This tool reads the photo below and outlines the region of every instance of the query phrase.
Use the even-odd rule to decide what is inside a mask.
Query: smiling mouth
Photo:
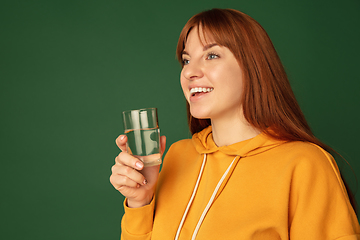
[[[213,88],[191,88],[190,91],[190,95],[193,96],[199,95],[201,93],[205,93],[212,92],[213,90]]]

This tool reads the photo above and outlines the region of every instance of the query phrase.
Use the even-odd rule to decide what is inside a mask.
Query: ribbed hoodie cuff
[[[125,213],[122,220],[122,231],[126,231],[128,234],[133,235],[145,235],[151,233],[153,226],[153,221],[155,201],[154,197],[150,203],[150,204],[137,208],[129,208],[126,204],[127,200],[126,198],[123,204],[124,206]]]

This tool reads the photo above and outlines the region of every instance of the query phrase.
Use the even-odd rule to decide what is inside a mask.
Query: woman
[[[165,157],[159,179],[159,167],[143,167],[142,162],[128,154],[125,149],[126,137],[122,134],[117,140],[117,144],[122,151],[117,157],[112,169],[111,184],[127,198],[124,203],[125,213],[122,220],[122,239],[309,239],[336,239],[347,240],[360,238],[360,227],[337,166],[327,147],[314,137],[297,103],[280,60],[267,34],[255,20],[236,10],[213,9],[191,17],[181,32],[177,48],[177,56],[182,65],[181,84],[187,102],[190,129],[193,135],[192,139],[182,140],[172,145]],[[162,137],[161,142],[164,150],[166,137]]]

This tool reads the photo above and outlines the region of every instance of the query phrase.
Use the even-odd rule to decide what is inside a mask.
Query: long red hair
[[[289,141],[304,141],[316,144],[328,151],[335,152],[330,148],[317,139],[312,132],[298,104],[289,82],[288,78],[280,59],[268,35],[259,23],[249,16],[239,11],[231,9],[212,9],[200,13],[190,18],[180,33],[176,52],[179,62],[182,63],[182,55],[189,32],[194,28],[201,29],[203,36],[208,36],[219,45],[227,47],[233,53],[239,64],[243,72],[243,86],[244,84],[242,103],[245,118],[251,125],[271,136],[277,139]],[[202,130],[211,124],[210,119],[198,119],[193,117],[190,113],[189,104],[187,103],[188,122],[191,133],[193,134]],[[355,209],[355,202],[353,206]]]

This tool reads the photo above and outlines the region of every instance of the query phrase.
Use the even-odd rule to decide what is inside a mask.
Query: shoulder
[[[308,142],[295,141],[291,142],[287,142],[280,145],[272,150],[273,156],[276,163],[280,165],[293,175],[293,179],[298,177],[301,179],[307,178],[312,179],[316,179],[320,178],[324,179],[328,179],[330,178],[340,183],[342,182],[340,173],[337,165],[332,155],[325,150],[318,146]]]
[[[304,163],[309,162],[309,164],[320,165],[332,165],[335,163],[332,155],[325,150],[318,146],[314,144],[307,142],[295,141],[293,142],[289,142],[282,144],[276,148],[275,152],[276,151],[283,156],[287,158],[287,159],[296,163]]]
[[[317,183],[322,183],[326,186],[334,186],[334,184],[338,185],[345,193],[345,188],[343,184],[339,169],[332,155],[320,147],[314,144],[306,142],[289,142],[282,145],[279,149],[280,153],[287,158],[287,163],[290,167],[292,173],[293,183],[297,183],[300,185],[305,185],[312,186]]]
[[[290,153],[302,155],[314,156],[312,155],[319,156],[324,156],[329,155],[325,150],[318,146],[314,144],[307,142],[297,141],[293,141],[291,142],[286,142],[282,144],[279,146],[279,150],[286,151]]]
[[[289,171],[287,172],[288,176],[289,206],[289,216],[292,232],[302,231],[302,234],[322,234],[325,232],[336,234],[345,234],[345,230],[350,232],[348,234],[353,233],[356,222],[356,216],[353,211],[349,200],[347,192],[336,163],[333,157],[326,151],[320,147],[314,144],[305,142],[289,142],[282,145],[281,151],[292,160],[286,162]],[[320,227],[313,228],[309,228],[311,225]],[[313,232],[316,228],[319,232]],[[323,229],[322,232],[318,230]]]
[[[182,157],[184,160],[184,156],[189,156],[196,155],[197,153],[195,148],[191,139],[183,139],[172,144],[169,148],[165,156],[164,161],[177,161],[177,159],[181,159]]]
[[[192,150],[195,150],[195,148],[191,139],[184,139],[176,142],[171,145],[168,151],[168,154],[174,152],[180,152]]]

